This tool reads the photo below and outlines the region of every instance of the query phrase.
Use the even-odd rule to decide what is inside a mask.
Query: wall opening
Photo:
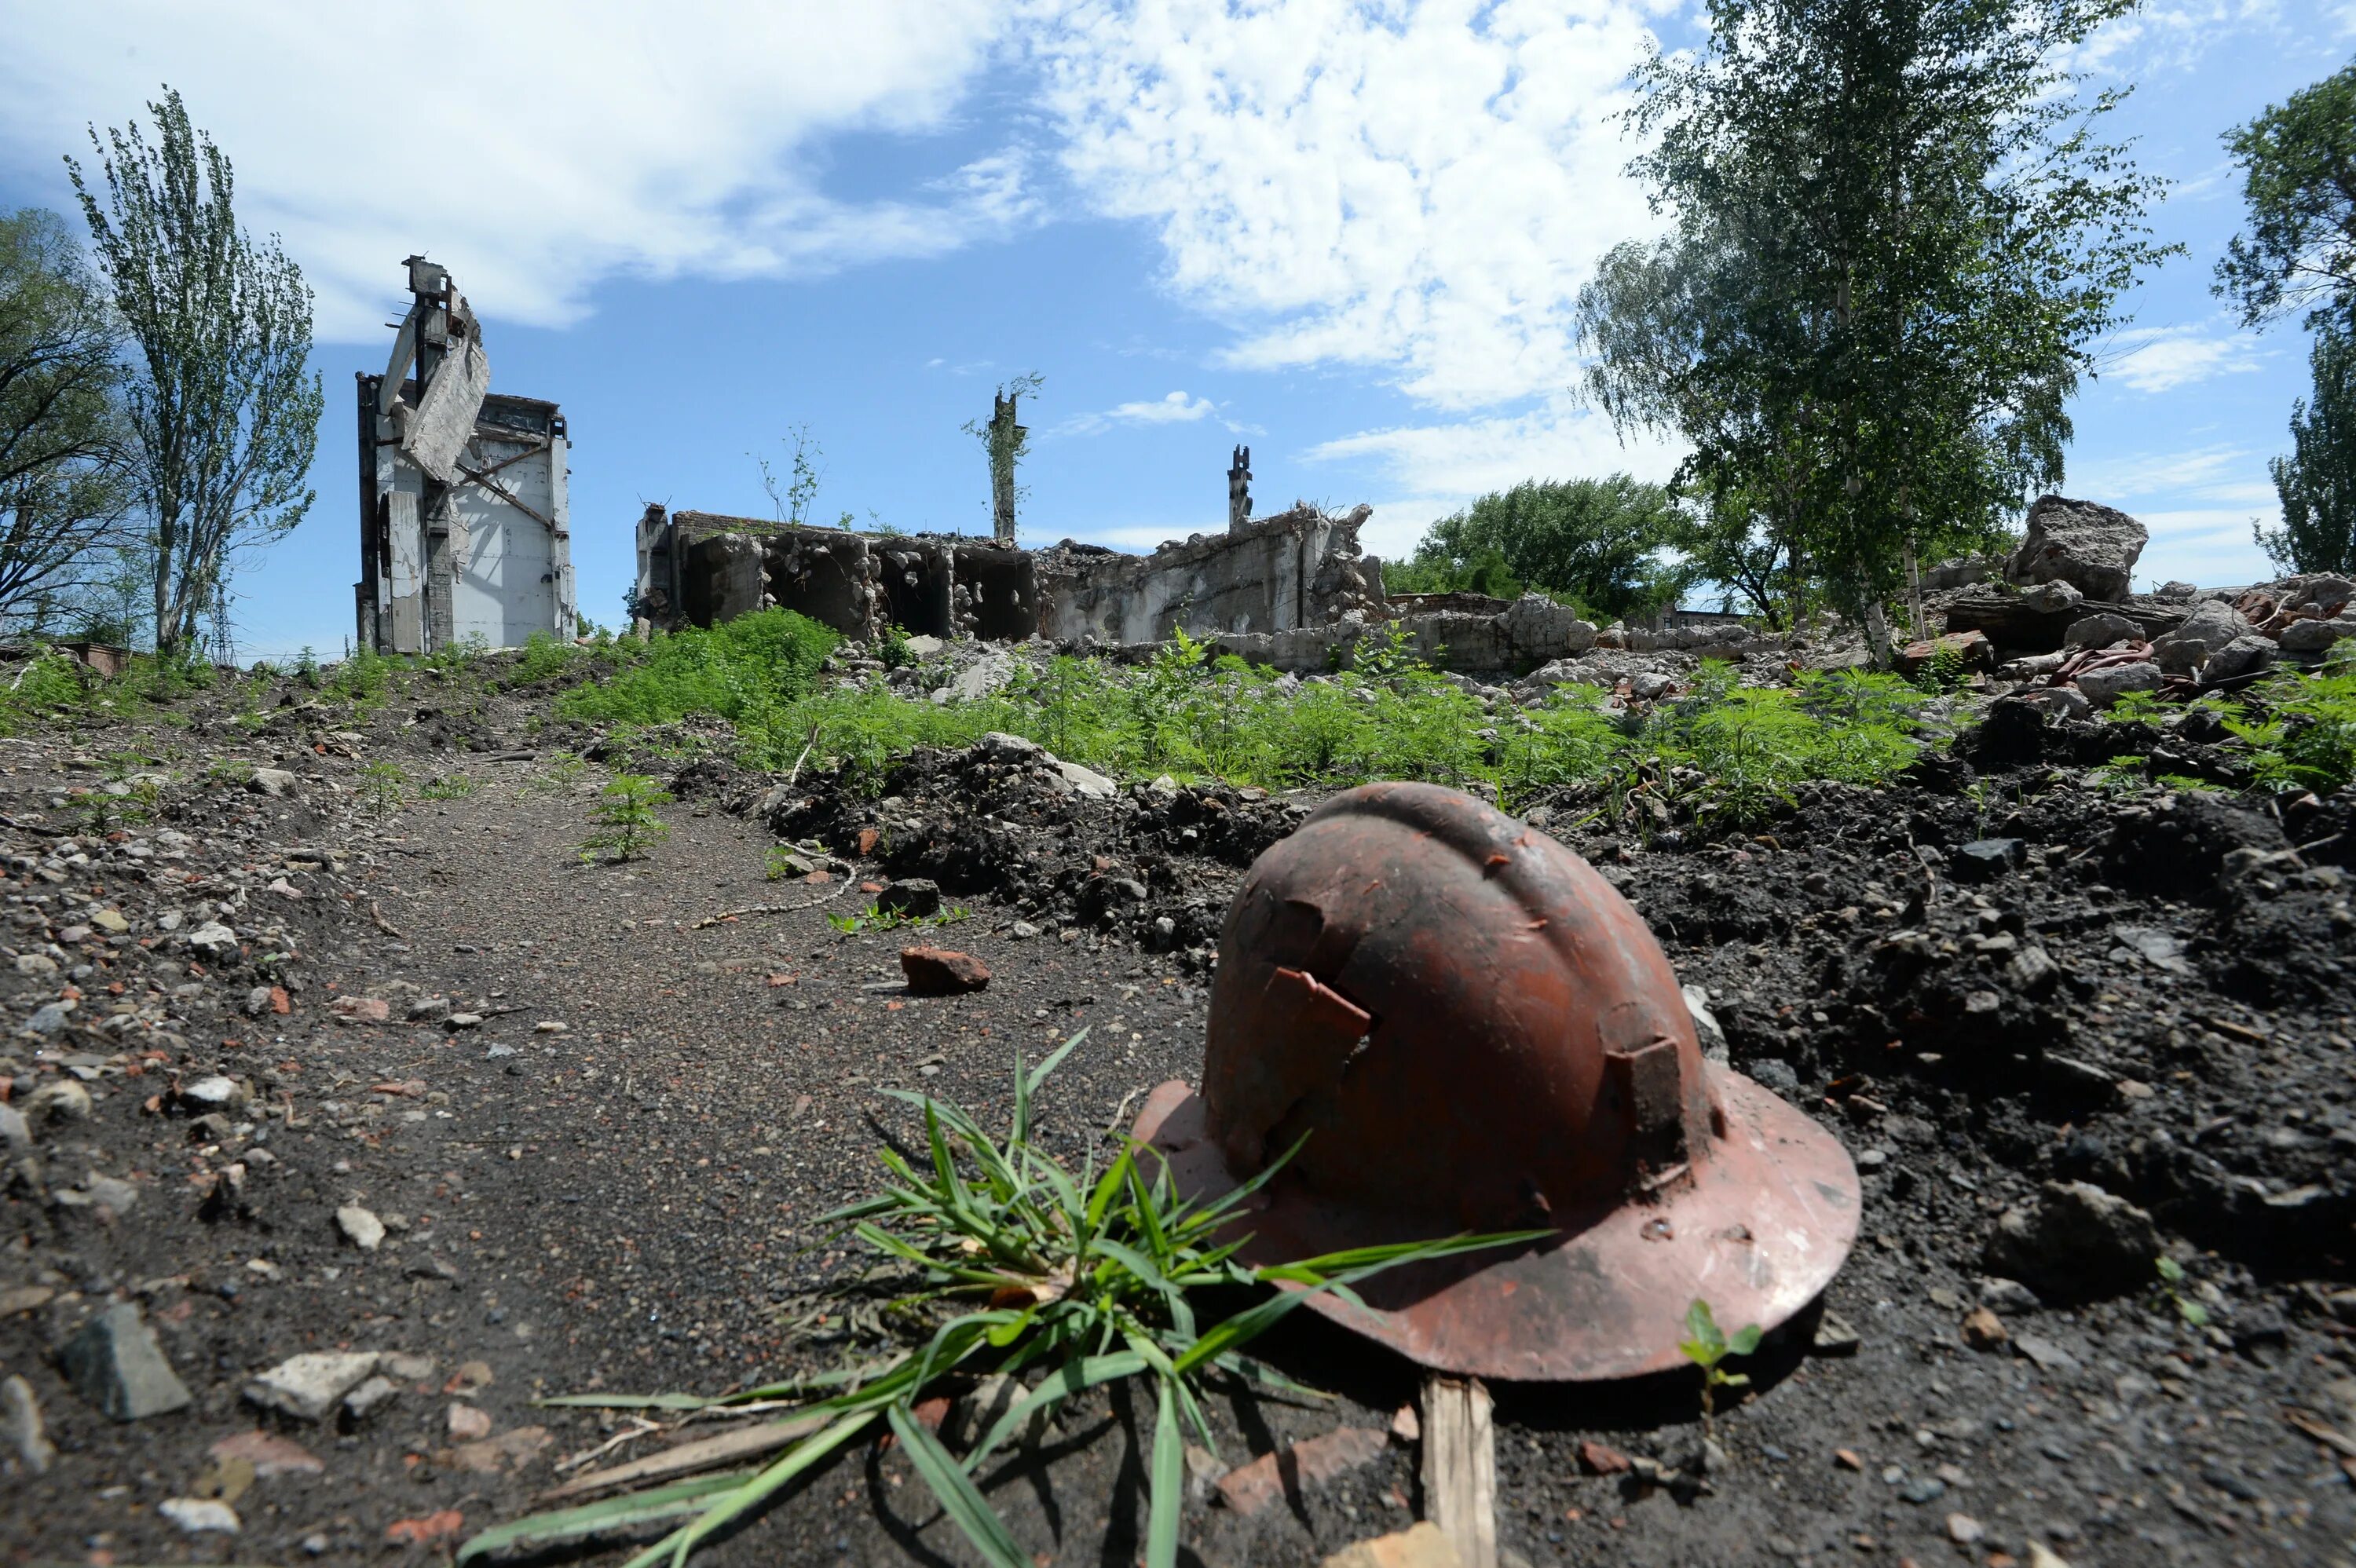
[[[974,635],[993,641],[1021,641],[1039,631],[1036,577],[1029,552],[968,548],[958,549],[955,555],[957,581],[969,592]]]

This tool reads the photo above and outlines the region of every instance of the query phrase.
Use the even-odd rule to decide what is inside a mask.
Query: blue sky
[[[1353,5],[1346,0],[866,0],[860,5],[412,5],[390,13],[227,0],[209,5],[91,3],[0,12],[0,202],[69,207],[59,154],[87,151],[83,125],[124,123],[167,80],[234,160],[245,221],[280,233],[319,293],[318,356],[328,395],[311,517],[239,576],[241,646],[248,657],[343,647],[358,563],[352,373],[382,368],[410,251],[449,264],[484,321],[495,389],[559,400],[572,423],[573,551],[586,613],[617,621],[641,504],[766,514],[755,455],[782,464],[784,432],[803,424],[825,451],[818,513],[921,529],[987,529],[984,464],[962,422],[987,413],[994,382],[1037,369],[1025,542],[1071,537],[1133,548],[1222,526],[1228,448],[1251,444],[1261,510],[1300,498],[1376,507],[1369,548],[1403,554],[1428,522],[1479,492],[1533,475],[1669,472],[1677,453],[1653,438],[1624,446],[1577,398],[1569,307],[1599,254],[1652,224],[1613,117],[1643,41],[1692,42],[1692,10],[1618,1]],[[2218,135],[2356,53],[2356,5],[2192,0],[2147,6],[2098,36],[2080,63],[2102,83],[2136,86],[2114,124],[2177,188],[2153,221],[2189,250],[2139,290],[2099,379],[2078,399],[2067,492],[2128,508],[2154,531],[2139,576],[2224,584],[2269,575],[2248,523],[2276,512],[2265,465],[2308,380],[2302,333],[2239,331],[2207,286],[2241,202]]]

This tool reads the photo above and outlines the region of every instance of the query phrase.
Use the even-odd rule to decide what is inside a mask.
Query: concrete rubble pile
[[[2060,715],[2080,718],[2136,691],[2182,697],[2245,685],[2281,663],[2319,664],[2337,642],[2356,635],[2356,584],[2333,574],[2305,574],[2250,588],[2206,590],[2174,581],[2147,595],[2129,592],[2129,576],[2148,539],[2143,525],[2126,514],[2099,505],[2048,496],[2031,507],[2022,545],[1999,566],[2000,581],[1990,583],[1984,562],[1954,562],[1925,574],[1926,587],[1943,584],[1944,635],[1905,648],[1901,667],[1912,670],[1945,652],[1964,667],[2020,684],[2015,695]]]

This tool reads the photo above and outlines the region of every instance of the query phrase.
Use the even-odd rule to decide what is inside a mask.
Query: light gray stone
[[[2020,694],[2020,700],[2039,706],[2056,717],[2072,720],[2083,720],[2091,716],[2094,706],[2085,694],[2075,686],[2040,688]]]
[[[1708,1006],[1708,997],[1705,988],[1697,985],[1686,985],[1681,987],[1681,993],[1693,1020],[1706,1060],[1723,1064],[1729,1061],[1729,1045],[1722,1028]]]
[[[217,1499],[173,1498],[157,1504],[157,1513],[187,1533],[193,1535],[210,1533],[238,1534],[242,1527],[239,1517],[228,1504]]]
[[[2161,668],[2175,674],[2198,670],[2212,654],[2254,631],[2250,623],[2231,603],[2212,598],[2197,603],[2181,624],[2153,641],[2154,656]]]
[[[267,767],[256,767],[247,782],[248,788],[256,793],[274,798],[283,798],[293,793],[297,784],[296,775],[287,770]]]
[[[239,949],[238,938],[230,927],[217,921],[206,921],[182,938],[187,947],[200,957],[211,961],[220,961],[235,955]]]
[[[2274,663],[2277,651],[2276,643],[2261,635],[2252,634],[2240,636],[2211,654],[2200,670],[2203,685],[2212,685],[2265,669]]]
[[[135,1303],[117,1302],[102,1309],[82,1327],[60,1351],[60,1366],[66,1377],[85,1401],[112,1420],[127,1422],[180,1410],[193,1403],[190,1393],[177,1376]]]
[[[2070,647],[2103,648],[2124,640],[2140,640],[2144,634],[2138,624],[2115,613],[2101,612],[2073,623],[2065,635],[2065,645]]]
[[[1062,778],[1081,795],[1090,798],[1108,799],[1118,794],[1118,789],[1112,781],[1081,765],[1058,759],[1055,765]]]
[[[2008,580],[2019,583],[2068,581],[2090,598],[2116,603],[2129,592],[2133,569],[2149,538],[2144,526],[2126,514],[2094,503],[2046,495],[2029,508],[2023,541],[2006,564]]]
[[[13,1375],[0,1382],[0,1438],[14,1448],[26,1467],[36,1476],[46,1474],[57,1455],[57,1449],[48,1437],[42,1410],[29,1383],[22,1376]]]
[[[380,1246],[386,1233],[386,1226],[371,1211],[358,1205],[348,1205],[337,1209],[335,1219],[339,1231],[351,1244],[364,1252],[374,1252]]]
[[[25,1120],[36,1126],[53,1122],[87,1120],[94,1114],[92,1096],[84,1085],[72,1078],[58,1078],[42,1084],[27,1095],[24,1103]]]
[[[2076,677],[2076,687],[2095,709],[2107,709],[2126,692],[2158,690],[2163,683],[2162,671],[2157,664],[2146,660],[2134,663],[2107,667],[2085,672]]]
[[[241,1392],[250,1403],[313,1422],[323,1420],[344,1396],[376,1371],[381,1357],[372,1352],[308,1352],[296,1355],[256,1377]]]
[[[2325,652],[2340,640],[2356,636],[2356,617],[2344,616],[2329,620],[2307,619],[2292,623],[2283,628],[2277,639],[2279,647],[2286,653],[2310,654]]]

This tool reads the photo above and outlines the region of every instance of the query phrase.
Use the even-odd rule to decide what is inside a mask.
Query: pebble
[[[1945,1528],[1950,1540],[1959,1545],[1969,1546],[1978,1543],[1986,1534],[1984,1526],[1975,1519],[1960,1512],[1952,1512],[1946,1516]]]
[[[1857,1329],[1837,1313],[1826,1309],[1820,1317],[1811,1345],[1811,1352],[1816,1356],[1839,1357],[1854,1354],[1860,1348],[1861,1337]]]
[[[379,1248],[386,1233],[386,1227],[377,1215],[366,1208],[356,1205],[348,1205],[337,1209],[335,1217],[338,1229],[350,1243],[363,1252],[373,1252]]]
[[[30,1384],[21,1376],[12,1375],[0,1383],[0,1438],[14,1448],[27,1467],[36,1476],[46,1473],[59,1452],[47,1436],[43,1413]]]
[[[1918,1505],[1929,1504],[1944,1497],[1948,1488],[1945,1482],[1934,1477],[1925,1477],[1912,1479],[1901,1487],[1900,1495],[1904,1501]]]
[[[1985,1305],[1976,1308],[1962,1320],[1961,1333],[1964,1342],[1975,1349],[1987,1350],[1997,1349],[2004,1345],[2009,1338],[2008,1332],[1995,1312]]]
[[[294,1357],[251,1380],[242,1392],[247,1402],[313,1423],[323,1420],[345,1395],[369,1378],[376,1370],[381,1358],[375,1352],[306,1352]]]
[[[345,1396],[342,1403],[345,1410],[355,1421],[365,1420],[380,1407],[397,1397],[401,1389],[393,1381],[380,1374],[369,1378]]]
[[[241,1525],[237,1514],[227,1503],[213,1499],[173,1498],[157,1504],[157,1512],[185,1532],[193,1535],[211,1532],[235,1534],[240,1532]]]
[[[493,1424],[491,1415],[478,1407],[454,1402],[446,1411],[446,1429],[449,1436],[455,1441],[474,1441],[487,1437],[492,1431]]]

